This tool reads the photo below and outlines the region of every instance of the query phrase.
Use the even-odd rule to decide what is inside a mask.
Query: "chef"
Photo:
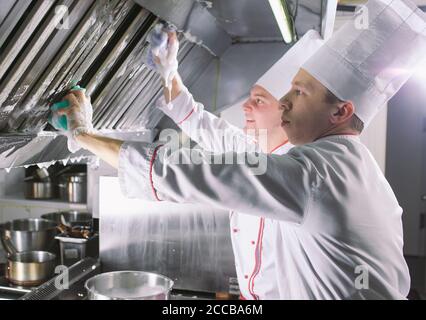
[[[258,149],[268,153],[286,153],[292,146],[288,141],[287,135],[281,125],[281,117],[282,111],[279,105],[278,101],[282,94],[290,89],[292,80],[303,63],[323,44],[323,40],[317,31],[309,30],[302,38],[257,81],[250,91],[250,96],[242,105],[246,120],[244,131],[204,110],[204,106],[196,102],[183,84],[181,79],[177,73],[173,80],[172,98],[176,98],[171,105],[167,103],[167,92],[159,101],[157,106],[179,126],[191,139],[195,141],[205,150],[216,152],[224,152],[231,151],[240,152],[245,151],[253,144],[257,145]],[[175,32],[172,36],[174,45],[178,45]]]
[[[166,101],[167,92],[159,102],[158,107],[176,123],[190,138],[198,143],[204,150],[219,153],[234,151],[241,152],[259,149],[266,153],[279,155],[287,153],[293,146],[289,142],[286,134],[281,125],[281,116],[282,112],[278,101],[282,93],[290,89],[292,80],[303,63],[316,52],[324,42],[317,31],[310,30],[277,62],[261,77],[251,89],[249,98],[243,104],[246,121],[244,131],[204,110],[203,105],[194,101],[193,97],[183,85],[180,76],[176,76],[173,82],[173,104],[171,109]],[[279,297],[275,255],[270,253],[281,246],[276,244],[277,234],[287,223],[277,220],[231,211],[230,216],[232,242],[235,259],[237,275],[242,299],[275,299]],[[259,133],[262,129],[265,133],[263,141]]]
[[[367,5],[369,25],[368,29],[359,29],[354,21],[350,21],[305,63],[293,79],[291,88],[280,100],[283,111],[282,124],[291,143],[298,145],[283,155],[267,154],[267,171],[260,175],[253,174],[252,166],[244,163],[224,164],[179,164],[176,159],[189,160],[191,151],[184,148],[169,154],[167,145],[126,142],[101,137],[91,132],[90,117],[84,117],[90,107],[90,101],[80,92],[74,92],[67,97],[71,104],[70,108],[62,112],[68,115],[68,125],[73,137],[80,145],[96,154],[117,168],[122,190],[126,195],[151,200],[162,200],[202,203],[233,211],[281,222],[272,245],[261,243],[256,257],[258,267],[264,251],[275,264],[274,270],[275,276],[267,275],[264,291],[252,292],[256,285],[245,266],[240,266],[244,278],[248,278],[247,299],[267,298],[282,299],[404,299],[408,293],[410,280],[403,254],[402,211],[391,188],[371,155],[359,139],[360,132],[366,127],[377,112],[402,86],[425,57],[426,47],[426,17],[412,2],[397,0],[370,0]],[[238,236],[241,228],[236,220],[231,220],[231,228]],[[258,246],[262,238],[261,232],[253,245]],[[258,276],[262,269],[257,267],[254,274]],[[262,292],[275,292],[270,297]],[[255,154],[247,153],[248,161]],[[181,98],[179,92],[174,100]],[[276,288],[267,288],[268,283]]]

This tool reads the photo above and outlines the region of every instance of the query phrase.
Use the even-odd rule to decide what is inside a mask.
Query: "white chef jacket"
[[[240,289],[244,299],[404,299],[408,293],[410,280],[407,266],[403,256],[402,211],[390,187],[370,153],[356,136],[328,136],[312,143],[286,150],[291,147],[284,145],[271,155],[267,155],[267,169],[264,175],[254,175],[251,168],[244,164],[181,164],[174,162],[177,158],[189,160],[191,151],[184,148],[167,155],[166,147],[128,141],[121,146],[119,157],[119,180],[124,195],[151,200],[203,203],[230,210],[231,234]],[[184,90],[174,101],[171,111],[163,102],[160,107],[176,121],[195,140],[208,150],[226,152],[230,138],[241,141],[250,139],[238,129],[204,111],[202,105],[195,103],[188,91]],[[221,140],[216,138],[214,128],[228,128],[233,133]],[[210,137],[213,145],[203,145]],[[200,127],[214,130],[194,131]]]

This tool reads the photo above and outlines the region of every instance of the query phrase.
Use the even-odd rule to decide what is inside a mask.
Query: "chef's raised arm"
[[[172,81],[171,101],[167,101],[167,89],[164,95],[158,101],[156,105],[164,113],[177,124],[177,126],[203,149],[211,152],[222,153],[231,150],[238,152],[243,152],[256,149],[256,143],[253,138],[245,134],[243,130],[230,124],[226,121],[205,110],[204,105],[195,101],[192,95],[183,84],[179,74]]]
[[[158,201],[166,200],[176,202],[197,203],[209,205],[223,209],[229,209],[253,215],[267,217],[273,219],[301,223],[309,207],[312,192],[311,188],[313,179],[312,171],[307,168],[303,155],[295,151],[291,156],[250,153],[243,154],[227,153],[217,157],[213,164],[209,163],[209,155],[201,150],[180,149],[170,153],[168,146],[151,145],[129,142],[125,142],[120,148],[118,170],[120,183],[123,193],[129,197]],[[218,164],[219,160],[226,162]]]

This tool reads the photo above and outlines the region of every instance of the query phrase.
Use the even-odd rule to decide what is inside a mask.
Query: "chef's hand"
[[[184,87],[181,79],[178,73],[178,63],[177,56],[179,49],[179,43],[176,32],[172,31],[167,31],[168,39],[168,49],[167,54],[159,55],[154,55],[153,58],[155,64],[158,71],[162,76],[164,91],[164,95],[167,105],[172,101],[180,94]],[[169,109],[173,106],[169,105]]]
[[[167,33],[168,39],[166,48],[161,49],[157,50],[153,49],[152,53],[157,72],[163,77],[165,87],[170,87],[173,80],[177,74],[178,70],[178,61],[177,57],[179,49],[179,42],[175,31],[168,31]]]
[[[69,103],[69,107],[53,111],[58,116],[65,115],[67,120],[67,129],[64,133],[68,139],[68,147],[71,152],[75,152],[81,148],[75,138],[79,135],[85,133],[93,133],[94,131],[92,122],[93,114],[93,109],[91,103],[90,98],[85,95],[85,90],[74,90],[64,97]]]
[[[67,117],[68,130],[75,136],[82,133],[86,131],[93,130],[92,120],[93,116],[93,108],[91,102],[90,97],[87,97],[84,90],[72,90],[69,94],[65,96],[64,100],[68,101],[70,106],[66,108],[57,111],[58,115],[66,115]]]
[[[166,88],[170,87],[171,82],[176,75],[178,71],[179,63],[177,57],[179,50],[179,43],[176,32],[172,31],[173,32],[167,32],[168,39],[167,46],[167,51],[164,52],[159,50],[158,55],[154,55],[154,60],[161,72],[165,83]]]
[[[117,169],[118,168],[119,154],[123,141],[97,135],[92,124],[92,115],[93,113],[90,98],[86,96],[84,90],[73,90],[64,98],[69,102],[69,106],[63,109],[57,110],[52,110],[57,116],[61,116],[65,115],[67,119],[67,130],[64,130],[58,126],[58,130],[68,137],[68,147],[71,152],[75,152],[81,148],[88,150]]]

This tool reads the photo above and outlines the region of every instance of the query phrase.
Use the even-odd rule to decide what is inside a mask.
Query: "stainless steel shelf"
[[[8,205],[12,204],[30,206],[40,206],[56,208],[59,207],[64,209],[75,210],[87,210],[87,203],[74,203],[64,202],[59,199],[52,199],[40,200],[26,199],[21,196],[5,196],[0,198],[0,204],[8,204]]]

